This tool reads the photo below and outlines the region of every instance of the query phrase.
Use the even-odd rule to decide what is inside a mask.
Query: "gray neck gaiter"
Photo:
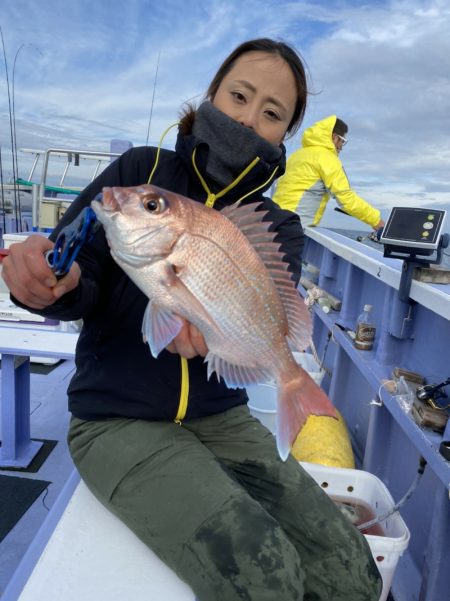
[[[253,131],[234,120],[218,109],[209,101],[204,101],[197,110],[192,130],[192,134],[202,142],[208,143],[209,149],[206,170],[207,174],[216,182],[225,187],[235,180],[257,156],[269,163],[277,162],[282,153],[282,149],[269,143]]]

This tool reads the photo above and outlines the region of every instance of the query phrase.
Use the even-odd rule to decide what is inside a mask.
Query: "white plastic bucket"
[[[341,500],[356,503],[360,502],[370,507],[375,516],[380,516],[388,512],[395,505],[392,497],[384,483],[371,473],[360,470],[342,468],[328,467],[316,464],[301,462],[303,467],[330,496],[339,498]],[[399,558],[406,549],[410,538],[410,533],[400,514],[396,512],[379,523],[385,536],[365,535],[373,556],[383,580],[383,588],[379,601],[386,601],[388,595]]]
[[[324,373],[323,369],[321,372],[319,365],[315,359],[312,354],[303,352],[293,352],[293,355],[297,363],[306,371],[307,371],[311,378],[320,386],[323,378]]]
[[[274,385],[268,384],[259,384],[257,385],[246,386],[246,390],[249,398],[248,405],[251,414],[255,417],[274,434],[276,433],[276,411],[277,389]]]
[[[249,397],[248,407],[252,415],[260,420],[274,435],[276,431],[276,411],[277,389],[273,384],[267,383],[265,384],[252,385],[246,387],[247,393]],[[315,382],[320,386],[323,376],[323,371],[320,371],[319,366],[311,354],[299,352],[294,352],[293,354],[296,361],[302,368],[306,370]]]

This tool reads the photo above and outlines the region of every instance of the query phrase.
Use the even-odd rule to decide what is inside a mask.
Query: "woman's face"
[[[243,125],[252,129],[260,136],[273,145],[281,144],[294,114],[297,98],[297,94],[294,76],[289,66],[283,58],[268,53],[257,51],[251,51],[238,58],[233,66],[221,82],[212,101],[216,107],[230,117]]]

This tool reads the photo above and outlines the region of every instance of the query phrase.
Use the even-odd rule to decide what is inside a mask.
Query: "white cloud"
[[[400,198],[405,201],[441,203],[450,184],[450,144],[447,131],[450,88],[450,9],[445,0],[382,1],[363,4],[350,0],[316,2],[251,0],[206,0],[130,1],[50,0],[40,4],[32,0],[16,0],[3,5],[0,20],[7,50],[11,82],[14,55],[18,50],[15,73],[15,99],[17,138],[20,146],[70,146],[107,149],[109,138],[124,137],[136,144],[145,143],[158,53],[160,60],[150,138],[154,144],[167,126],[174,121],[184,100],[200,97],[222,60],[232,48],[245,39],[262,36],[281,37],[298,48],[307,61],[314,91],[305,118],[305,126],[330,114],[339,114],[350,126],[350,140],[341,157],[356,191],[385,210]],[[9,116],[3,66],[0,62],[0,141],[6,166],[9,143]],[[299,134],[287,144],[289,152],[299,145]],[[173,142],[175,133],[169,134],[168,143]]]
[[[448,101],[450,89],[450,40],[449,36],[450,12],[442,2],[429,3],[428,10],[421,9],[422,3],[408,2],[387,3],[363,8],[350,7],[339,13],[339,22],[335,22],[331,34],[312,43],[309,52],[309,63],[318,95],[312,97],[304,125],[330,114],[339,114],[349,125],[350,142],[341,155],[354,186],[356,181],[370,183],[374,193],[372,200],[382,206],[391,206],[398,197],[397,184],[400,180],[405,187],[412,185],[426,197],[432,187],[449,188],[450,146],[444,124],[448,119]]]

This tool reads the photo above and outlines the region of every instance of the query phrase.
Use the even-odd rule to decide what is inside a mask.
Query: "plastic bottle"
[[[319,268],[310,263],[304,262],[303,261],[302,268],[302,276],[313,284],[317,284],[318,283],[319,275]]]
[[[372,305],[366,304],[363,309],[363,312],[358,316],[356,327],[356,334],[354,342],[355,347],[360,350],[372,350],[375,336],[376,328],[373,323],[371,313]]]
[[[329,298],[327,297],[319,297],[317,301],[318,304],[325,313],[329,313],[331,309],[331,303]]]

